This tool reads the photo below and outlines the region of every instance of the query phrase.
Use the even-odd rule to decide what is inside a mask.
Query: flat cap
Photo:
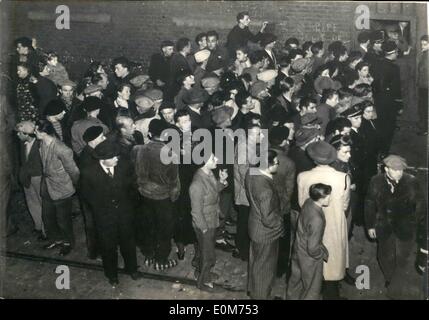
[[[361,108],[360,104],[356,104],[347,109],[341,113],[339,114],[343,117],[347,118],[351,118],[356,117],[362,115],[364,110]]]
[[[303,58],[300,58],[295,60],[291,63],[291,67],[294,72],[299,73],[303,71],[307,66],[309,62],[307,59]]]
[[[388,167],[395,170],[403,170],[407,168],[407,164],[405,159],[397,155],[390,155],[383,159],[383,163]]]
[[[210,88],[218,86],[220,84],[220,80],[219,78],[214,76],[209,76],[211,77],[206,77],[201,80],[201,83],[202,87],[206,88]]]
[[[186,93],[184,96],[183,100],[186,104],[190,105],[195,104],[202,103],[206,102],[209,98],[209,97],[206,91],[201,89],[193,88],[187,92]]]
[[[253,83],[250,89],[250,92],[252,96],[256,98],[260,92],[261,92],[267,89],[267,85],[265,82],[261,81],[257,81]]]
[[[326,165],[330,164],[336,160],[337,158],[337,154],[336,150],[333,146],[328,143],[324,141],[319,141],[312,143],[306,148],[307,152],[311,159],[318,164],[322,165]]]
[[[130,83],[135,87],[140,87],[150,79],[151,78],[147,75],[138,75],[130,80]]]
[[[34,122],[28,121],[22,121],[18,123],[17,123],[15,127],[15,130],[18,131],[28,134],[30,134],[34,133],[35,127],[36,127]]]
[[[318,136],[320,133],[319,129],[313,128],[300,128],[295,132],[295,136],[296,145],[298,146],[302,146],[306,144],[314,138]]]
[[[337,90],[341,88],[341,83],[340,83],[337,81],[335,81],[328,77],[324,77],[320,76],[314,81],[314,87],[316,91],[318,94],[322,94],[323,90],[328,89],[332,89]]]
[[[154,101],[161,100],[163,99],[163,92],[161,90],[154,88],[150,89],[149,89],[144,92],[144,95]]]
[[[74,88],[76,87],[76,83],[68,79],[66,79],[64,80],[59,83],[60,87],[66,86],[70,86],[70,87]]]

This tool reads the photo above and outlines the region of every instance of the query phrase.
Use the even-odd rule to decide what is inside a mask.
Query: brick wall
[[[223,42],[229,30],[234,26],[236,13],[243,10],[249,11],[252,19],[252,30],[257,31],[264,20],[271,21],[268,29],[277,35],[281,45],[289,36],[294,36],[301,40],[322,40],[326,41],[341,40],[350,42],[354,36],[354,24],[355,8],[360,3],[342,3],[302,2],[297,3],[274,1],[240,1],[234,2],[212,1],[157,1],[135,2],[92,2],[64,1],[46,3],[16,2],[11,5],[8,16],[10,38],[26,35],[36,37],[41,48],[58,52],[73,78],[80,76],[83,71],[82,66],[89,64],[91,58],[104,61],[116,56],[123,55],[146,66],[150,55],[157,50],[161,41],[165,39],[175,40],[187,35],[192,41],[197,33],[214,29],[219,32]],[[69,5],[71,15],[71,30],[57,30],[55,26],[55,7],[61,4]],[[102,15],[110,17],[110,22],[104,23],[74,21],[74,17],[78,20],[83,15],[93,14],[93,22]],[[373,11],[375,4],[369,4]],[[39,19],[30,19],[28,15]]]

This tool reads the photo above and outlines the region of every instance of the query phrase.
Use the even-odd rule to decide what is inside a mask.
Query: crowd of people
[[[135,281],[143,276],[137,269],[137,247],[145,257],[145,264],[159,270],[174,268],[184,257],[189,244],[196,248],[192,263],[199,290],[214,292],[216,249],[231,252],[231,258],[248,261],[248,293],[252,299],[269,299],[275,277],[287,274],[287,299],[340,299],[339,282],[344,280],[353,285],[355,280],[347,270],[349,263],[349,243],[354,227],[364,227],[370,238],[378,241],[378,258],[388,289],[397,286],[413,251],[419,249],[418,264],[422,270],[427,252],[424,196],[415,177],[404,172],[407,167],[404,157],[389,154],[398,115],[402,112],[401,75],[395,60],[404,53],[398,48],[397,32],[363,31],[358,36],[359,47],[352,51],[340,41],[329,43],[305,41],[289,37],[281,47],[275,34],[265,32],[266,21],[256,35],[249,30],[250,16],[241,11],[223,46],[216,30],[198,34],[194,42],[187,38],[162,41],[159,52],[151,56],[148,73],[137,72],[126,56],[113,59],[110,70],[100,62],[92,62],[82,79],[71,80],[57,53],[41,51],[31,38],[23,37],[15,41],[17,52],[10,66],[15,77],[14,98],[19,165],[17,172],[34,225],[35,233],[48,251],[58,247],[60,255],[68,255],[75,245],[72,212],[81,211],[84,218],[88,258],[95,259],[101,256],[105,274],[112,287],[118,284],[118,246],[127,272]],[[427,135],[428,35],[420,37],[421,53],[418,71],[420,134]],[[205,152],[202,163],[183,160],[194,153],[200,141],[192,136],[197,129],[205,129],[213,140],[217,131],[222,131],[221,151]],[[174,129],[180,136],[180,152],[174,154],[178,162],[166,163],[160,159],[168,144],[167,129]],[[238,144],[234,132],[240,129],[246,130],[246,143]],[[262,153],[264,140],[269,142],[268,152]],[[247,161],[236,161],[244,151]],[[266,162],[255,158],[265,153]],[[237,233],[228,232],[235,224]]]

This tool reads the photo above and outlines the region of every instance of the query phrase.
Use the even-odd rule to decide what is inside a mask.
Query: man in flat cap
[[[134,225],[137,194],[135,190],[135,174],[132,165],[124,159],[118,157],[120,149],[113,141],[105,140],[98,145],[94,150],[95,161],[82,172],[82,192],[94,214],[94,218],[102,257],[104,273],[112,287],[118,286],[118,246],[124,261],[125,271],[134,280],[141,278],[141,274],[137,269],[136,247]]]
[[[108,127],[98,118],[98,116],[102,107],[102,102],[100,98],[94,97],[87,97],[82,104],[82,108],[85,110],[87,117],[83,119],[76,121],[73,125],[71,129],[72,143],[73,150],[78,156],[85,146],[85,142],[83,139],[83,135],[86,129],[92,126],[99,126],[103,127],[104,134],[107,134],[109,131]]]
[[[17,124],[15,129],[20,142],[20,157],[19,180],[24,190],[25,198],[29,212],[34,222],[34,229],[40,240],[43,240],[46,236],[42,219],[42,200],[40,194],[40,190],[42,175],[42,163],[39,151],[40,141],[37,140],[34,132],[36,127],[34,123],[29,121],[24,121]]]
[[[212,125],[210,114],[207,110],[203,109],[203,105],[208,99],[208,95],[205,90],[197,89],[192,89],[184,96],[184,101],[187,105],[185,110],[187,110],[191,118],[192,125],[197,129],[200,128],[211,129]]]
[[[312,158],[316,165],[314,169],[299,174],[297,179],[298,189],[298,200],[301,207],[309,197],[309,192],[310,186],[316,183],[323,183],[332,187],[331,200],[329,206],[323,208],[326,219],[326,226],[323,238],[323,242],[329,253],[329,261],[324,263],[323,273],[324,279],[324,290],[323,295],[324,299],[333,300],[342,299],[339,295],[339,282],[345,277],[346,269],[349,265],[348,252],[348,232],[345,212],[348,208],[350,195],[350,177],[345,173],[337,171],[329,165],[337,158],[336,149],[325,141],[319,141],[309,145],[307,149],[308,154]]]
[[[425,218],[426,212],[423,190],[414,176],[403,171],[407,168],[406,160],[400,156],[392,154],[383,159],[384,171],[371,179],[365,202],[365,221],[370,239],[377,239],[378,245],[378,252],[377,257],[385,279],[388,297],[399,298],[403,294],[404,278],[412,268],[413,253],[416,248],[416,239],[418,227]]]
[[[170,61],[172,56],[174,52],[174,42],[167,40],[161,42],[161,48],[160,52],[153,54],[150,61],[149,68],[149,76],[152,81],[157,87],[161,88],[165,88],[170,76]]]
[[[136,147],[135,168],[137,179],[138,189],[142,199],[142,209],[137,215],[140,232],[143,236],[139,244],[141,250],[145,257],[145,264],[148,265],[154,264],[154,268],[158,271],[174,267],[178,264],[176,259],[169,259],[171,248],[171,240],[173,236],[175,222],[174,215],[174,204],[177,200],[179,196],[181,188],[177,163],[172,162],[168,164],[164,164],[161,158],[164,154],[162,150],[166,150],[166,138],[164,130],[171,128],[165,121],[158,119],[153,119],[149,125],[150,142],[142,146]],[[171,153],[173,157],[178,156]]]
[[[379,61],[376,66],[373,73],[374,81],[373,85],[374,99],[378,120],[381,143],[381,153],[387,155],[389,152],[394,134],[397,116],[402,113],[403,104],[402,106],[401,79],[399,66],[395,62],[398,56],[398,49],[396,44],[391,41],[383,43],[384,58]]]

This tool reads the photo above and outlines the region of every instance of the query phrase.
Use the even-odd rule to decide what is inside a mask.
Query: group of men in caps
[[[171,239],[176,242],[178,260],[184,260],[187,244],[199,244],[195,236],[189,189],[198,166],[193,163],[162,163],[160,156],[168,141],[163,132],[169,128],[180,133],[180,153],[175,156],[181,159],[200,142],[187,139],[198,129],[205,129],[214,136],[215,130],[223,130],[232,142],[236,158],[242,147],[249,150],[253,141],[259,153],[264,136],[261,130],[267,129],[269,146],[275,157],[262,172],[263,179],[246,179],[251,163],[220,163],[219,168],[228,172],[227,186],[219,193],[220,222],[216,232],[216,248],[232,253],[232,257],[249,261],[249,296],[255,299],[269,299],[276,276],[290,277],[290,259],[297,218],[313,184],[323,183],[332,187],[332,201],[323,211],[327,218],[323,242],[329,252],[329,259],[323,263],[323,273],[314,276],[303,273],[299,276],[312,294],[293,296],[297,299],[315,298],[340,299],[339,282],[345,279],[353,285],[354,279],[346,271],[349,265],[348,243],[353,226],[365,226],[370,238],[378,240],[378,257],[388,288],[396,288],[417,237],[424,240],[423,228],[424,202],[416,178],[404,172],[407,166],[402,156],[389,155],[398,115],[401,111],[401,75],[396,64],[398,45],[387,39],[379,31],[359,36],[360,48],[350,52],[340,40],[332,43],[325,49],[324,43],[307,41],[300,47],[298,39],[289,37],[281,50],[276,50],[277,36],[265,32],[266,22],[256,35],[249,30],[250,15],[243,11],[237,15],[237,25],[230,31],[225,48],[216,30],[200,34],[195,38],[196,51],[192,54],[192,42],[186,38],[162,42],[160,51],[150,59],[148,76],[134,71],[131,62],[122,57],[112,60],[113,73],[106,72],[102,64],[94,62],[79,85],[69,81],[60,84],[58,95],[49,102],[36,123],[33,118],[18,122],[16,129],[20,143],[20,178],[39,239],[47,242],[46,249],[59,248],[62,255],[69,254],[74,246],[72,212],[77,203],[84,216],[88,257],[95,260],[101,254],[106,277],[114,287],[118,284],[117,247],[124,259],[126,272],[135,280],[143,276],[137,269],[136,247],[145,255],[145,264],[159,271],[175,267],[179,262],[171,256]],[[233,133],[240,129],[246,130],[246,144],[238,147]],[[275,194],[276,201],[267,205],[259,203],[263,194]],[[370,75],[361,75],[355,68],[360,62],[368,64]],[[422,240],[419,245],[419,266],[427,249]],[[228,141],[222,141],[223,153],[218,159],[224,159]],[[371,74],[374,80],[371,85],[366,83]],[[230,226],[236,226],[237,232],[232,233]],[[256,43],[251,51],[249,41]]]

